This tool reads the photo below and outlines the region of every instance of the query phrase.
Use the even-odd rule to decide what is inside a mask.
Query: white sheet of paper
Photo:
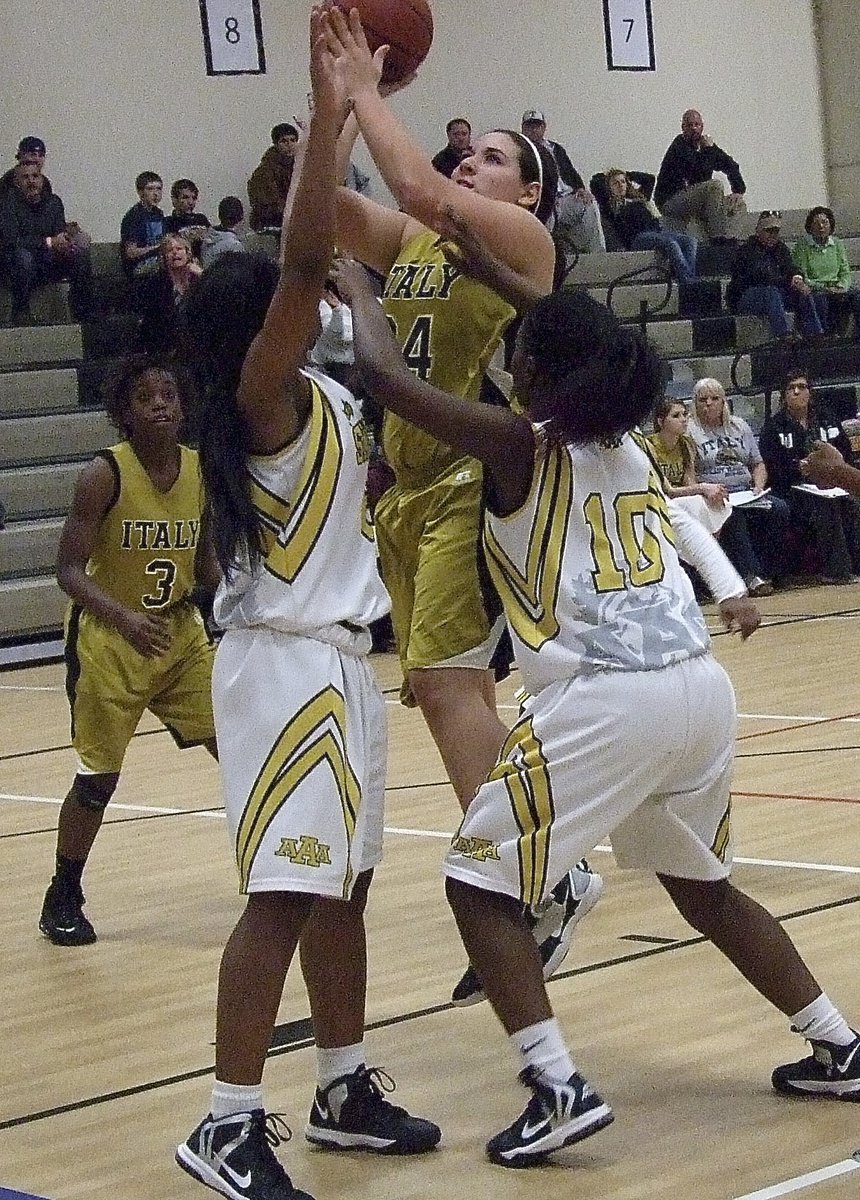
[[[794,489],[819,496],[825,498],[842,498],[848,496],[848,492],[840,487],[826,488],[821,488],[816,485],[808,483],[792,485]]]

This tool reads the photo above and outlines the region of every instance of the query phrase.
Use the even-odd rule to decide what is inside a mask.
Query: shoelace
[[[260,1124],[261,1129],[269,1145],[273,1147],[289,1142],[292,1137],[292,1131],[285,1121],[284,1114],[272,1113],[266,1113]]]
[[[391,1110],[397,1108],[385,1099],[385,1094],[394,1092],[396,1088],[395,1082],[389,1074],[378,1067],[364,1069],[359,1081],[359,1086],[361,1090],[361,1099],[368,1100],[377,1105],[384,1105]]]

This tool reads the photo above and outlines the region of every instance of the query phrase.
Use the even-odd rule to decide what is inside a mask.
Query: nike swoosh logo
[[[222,1163],[222,1168],[239,1188],[246,1190],[250,1187],[252,1181],[252,1177],[249,1170],[243,1177],[225,1163]]]
[[[539,1039],[531,1044],[522,1048],[522,1052],[526,1054],[530,1053],[540,1045],[543,1039]]]
[[[860,1049],[860,1041],[854,1047],[844,1063],[837,1065],[837,1069],[841,1075],[846,1075],[853,1065],[855,1057]]]
[[[549,1132],[552,1123],[546,1119],[533,1126],[527,1122],[523,1125],[521,1133],[523,1139],[527,1141],[532,1139],[543,1132]]]
[[[327,1121],[331,1119],[329,1110],[317,1099],[316,1104],[317,1110],[321,1118],[325,1121]]]

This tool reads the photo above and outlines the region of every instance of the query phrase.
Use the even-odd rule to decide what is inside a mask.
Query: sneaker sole
[[[345,1132],[325,1129],[308,1124],[305,1130],[305,1137],[308,1142],[328,1150],[361,1151],[391,1156],[402,1156],[426,1153],[438,1146],[442,1131],[432,1144],[416,1147],[403,1146],[389,1139],[377,1138],[364,1134],[352,1134]]]
[[[860,1082],[854,1080],[836,1080],[831,1082],[809,1081],[808,1086],[798,1083],[787,1084],[773,1082],[774,1089],[781,1094],[803,1099],[827,1099],[840,1101],[860,1103]]]
[[[234,1189],[210,1167],[190,1150],[185,1143],[176,1149],[175,1158],[177,1165],[199,1182],[227,1197],[231,1200],[247,1200],[247,1192],[242,1193]]]
[[[580,900],[576,913],[565,929],[565,937],[543,967],[544,981],[549,980],[559,968],[569,952],[574,930],[586,915],[595,907],[603,892],[604,884],[603,877],[597,874],[592,874],[587,888]],[[456,999],[452,997],[451,1006],[464,1008],[484,1002],[486,998],[484,991],[479,989],[462,998]]]
[[[614,1113],[608,1104],[602,1104],[569,1125],[556,1130],[526,1149],[503,1152],[495,1154],[488,1152],[488,1157],[494,1164],[509,1168],[526,1168],[542,1164],[550,1154],[566,1147],[580,1142],[604,1129],[614,1121]]]
[[[74,939],[63,933],[55,930],[48,926],[40,919],[38,928],[43,937],[54,945],[67,948],[74,947],[79,947],[93,944],[98,940],[96,935],[82,939]]]

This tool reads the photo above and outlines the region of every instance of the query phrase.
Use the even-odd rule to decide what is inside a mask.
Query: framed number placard
[[[259,0],[199,0],[202,24],[207,75],[263,74],[266,69]]]
[[[656,70],[651,7],[651,0],[603,0],[607,63],[609,70],[637,71],[652,71]]]

